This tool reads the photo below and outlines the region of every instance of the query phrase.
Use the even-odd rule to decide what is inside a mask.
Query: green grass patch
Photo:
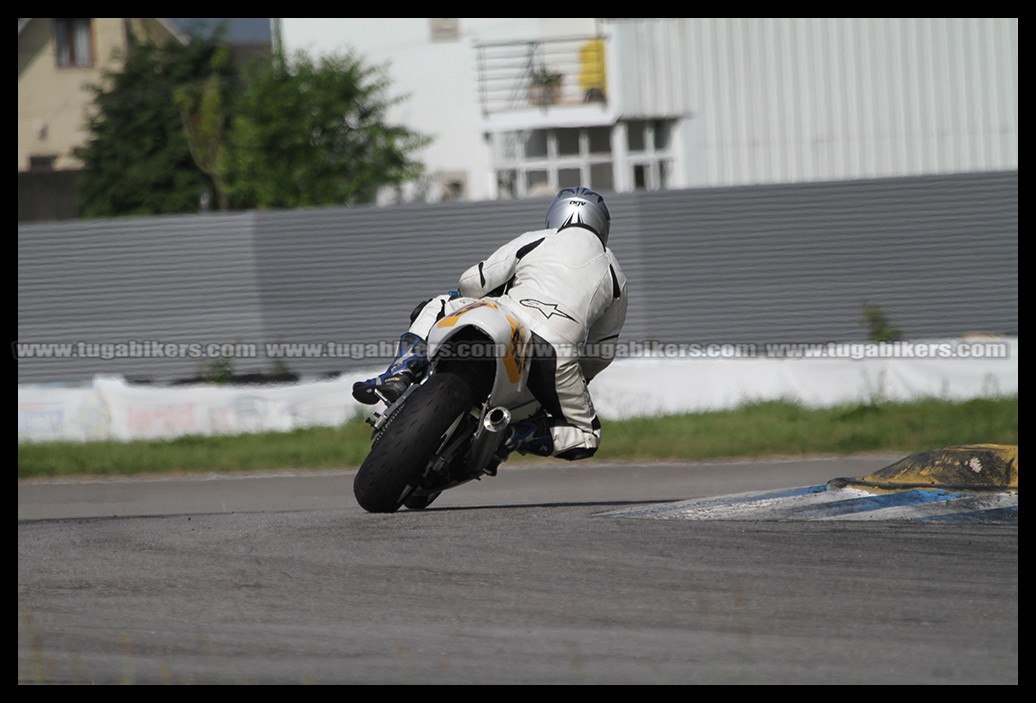
[[[910,454],[953,445],[975,443],[1018,444],[1018,402],[1017,398],[979,399],[957,403],[934,400],[905,403],[880,403],[811,410],[788,402],[766,402],[747,405],[735,410],[604,422],[602,446],[596,457],[605,460],[696,460],[725,457],[747,457],[878,452]],[[312,428],[289,432],[212,437],[193,436],[163,441],[22,443],[18,449],[18,477],[23,478],[95,475],[99,476],[203,472],[231,472],[286,469],[319,469],[359,466],[370,447],[369,428],[360,417],[336,428]]]
[[[88,475],[125,475],[202,472],[234,472],[289,468],[310,469],[359,466],[370,447],[370,427],[356,419],[336,428],[315,428],[231,436],[190,436],[164,440],[23,443],[18,448],[18,478]]]
[[[1016,399],[978,399],[960,403],[931,400],[908,403],[882,403],[811,410],[786,402],[766,402],[747,405],[736,410],[633,420],[606,424],[599,456],[620,459],[682,460],[727,457],[754,457],[772,455],[839,454],[886,452],[909,454],[947,446],[975,443],[1018,444],[1018,403]]]

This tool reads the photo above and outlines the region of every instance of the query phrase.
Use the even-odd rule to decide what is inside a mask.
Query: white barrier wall
[[[624,418],[730,409],[752,401],[785,400],[814,408],[885,401],[901,402],[931,398],[959,401],[983,397],[1004,397],[1018,394],[1018,338],[992,340],[940,340],[910,345],[843,344],[815,351],[828,355],[824,358],[775,357],[678,359],[664,358],[643,358],[618,361],[590,385],[595,405],[601,418]],[[958,355],[965,349],[979,353],[997,352],[1001,357],[947,357],[932,356],[952,350]],[[876,354],[898,352],[899,356],[880,357]]]
[[[18,441],[173,438],[188,435],[226,435],[266,431],[286,431],[302,427],[338,425],[353,417],[357,405],[349,394],[352,378],[286,385],[250,386],[197,385],[168,387],[128,384],[119,376],[97,376],[88,387],[19,386]]]
[[[747,354],[732,348],[668,348],[633,358],[619,359],[590,385],[597,412],[605,420],[734,408],[746,402],[784,399],[810,407],[829,407],[843,404],[935,398],[951,400],[1009,396],[1018,394],[1018,338],[946,340],[879,345],[859,343]],[[353,400],[350,391],[353,382],[383,370],[373,369],[329,380],[274,386],[174,386],[130,385],[118,376],[98,376],[86,387],[18,385],[18,442],[28,441],[171,438],[188,435],[224,435],[338,425],[369,409]]]

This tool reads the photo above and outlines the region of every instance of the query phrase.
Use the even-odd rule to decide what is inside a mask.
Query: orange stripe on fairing
[[[520,380],[527,347],[523,339],[523,329],[520,323],[509,315],[505,317],[511,325],[511,334],[507,351],[504,358],[504,364],[509,380],[516,385]]]

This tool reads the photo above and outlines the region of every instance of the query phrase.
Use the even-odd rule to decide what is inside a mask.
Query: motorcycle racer
[[[374,404],[381,397],[392,403],[410,384],[421,379],[428,363],[425,353],[425,340],[435,322],[476,299],[489,297],[525,324],[532,333],[533,349],[528,386],[544,409],[539,413],[510,427],[499,457],[502,461],[510,451],[575,460],[593,456],[600,443],[601,424],[595,412],[587,384],[610,364],[615,356],[604,350],[617,339],[625,322],[628,303],[627,280],[608,245],[611,217],[603,196],[587,187],[562,188],[549,205],[544,229],[526,232],[508,242],[462,274],[456,291],[429,299],[412,312],[410,329],[401,337],[396,357],[382,375],[354,384],[353,395],[361,403]]]

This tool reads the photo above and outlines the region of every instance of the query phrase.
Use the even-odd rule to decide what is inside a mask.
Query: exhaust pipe
[[[483,426],[490,432],[496,433],[502,431],[510,424],[511,418],[510,412],[504,407],[497,407],[490,410],[487,414],[483,422]]]
[[[504,432],[510,423],[511,415],[507,408],[501,406],[490,409],[486,414],[481,427],[474,438],[467,457],[468,466],[476,471],[484,468],[499,448],[504,438]]]

